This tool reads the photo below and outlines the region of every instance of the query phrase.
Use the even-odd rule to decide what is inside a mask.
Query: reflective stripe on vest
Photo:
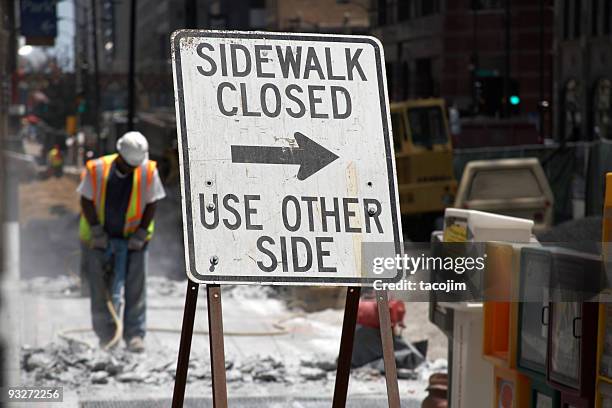
[[[133,171],[133,182],[130,196],[125,218],[124,235],[127,237],[138,229],[146,206],[146,194],[152,184],[153,177],[156,167],[156,161],[147,160]],[[105,208],[107,183],[112,165],[118,154],[112,154],[88,161],[86,165],[87,171],[82,175],[85,177],[91,177],[91,181],[93,194],[93,200],[100,224],[104,225]],[[80,238],[84,241],[89,241],[91,236],[90,229],[85,217],[81,215]],[[149,233],[147,239],[151,238],[155,224],[151,222],[148,229]]]

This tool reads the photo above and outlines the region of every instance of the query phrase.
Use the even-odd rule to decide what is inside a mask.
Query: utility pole
[[[130,17],[129,40],[129,57],[128,80],[128,98],[127,129],[129,131],[134,131],[135,101],[135,48],[136,26],[136,6],[137,0],[130,0]]]
[[[480,85],[478,82],[479,62],[478,39],[478,17],[479,5],[478,1],[472,0],[472,18],[473,22],[472,31],[472,37],[473,50],[471,58],[472,91],[473,109],[473,113],[477,115],[480,113]]]
[[[96,0],[91,0],[90,6],[92,13],[93,47],[94,82],[94,101],[93,105],[94,121],[94,127],[96,135],[96,146],[98,155],[104,154],[105,147],[103,146],[100,131],[100,91],[99,68],[98,43],[97,20],[97,9]]]
[[[18,82],[17,71],[17,61],[18,29],[16,23],[16,16],[15,1],[9,0],[6,3],[6,13],[8,17],[7,28],[9,32],[8,57],[8,73],[10,76],[10,93],[11,103],[17,103],[18,99],[17,80]]]
[[[544,0],[539,0],[539,19],[540,23],[539,32],[539,99],[538,103],[539,113],[539,134],[541,143],[544,139],[545,134],[544,129],[545,116],[544,95],[544,63]]]
[[[510,81],[511,59],[511,0],[506,0],[505,5],[505,61],[503,85],[503,95],[504,97],[503,112],[502,116],[508,118],[510,115]]]
[[[18,32],[16,25],[15,0],[1,0],[0,7],[0,66],[0,99],[0,188],[2,194],[0,201],[0,281],[2,285],[2,298],[0,314],[0,362],[0,386],[20,384],[21,368],[18,357],[21,340],[19,325],[23,318],[23,313],[19,307],[20,293],[20,252],[19,245],[20,241],[18,189],[21,170],[14,160],[9,160],[6,144],[8,124],[8,105],[17,99],[16,89],[17,47]],[[5,92],[9,89],[7,83],[12,78],[10,92]]]

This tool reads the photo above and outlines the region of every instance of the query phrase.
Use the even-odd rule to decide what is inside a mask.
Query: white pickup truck
[[[552,225],[554,200],[552,191],[538,158],[514,158],[512,159],[482,160],[468,162],[463,173],[455,200],[454,207],[483,211],[534,220],[534,232],[548,229]]]

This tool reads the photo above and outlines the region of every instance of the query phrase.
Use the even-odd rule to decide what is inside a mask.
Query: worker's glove
[[[139,228],[135,233],[131,235],[128,241],[128,250],[132,250],[139,251],[143,249],[146,243],[146,239],[148,234],[147,230],[143,229],[144,228]]]
[[[100,249],[105,250],[108,245],[108,237],[102,225],[95,225],[91,227],[91,239],[90,244],[91,248],[96,249]]]

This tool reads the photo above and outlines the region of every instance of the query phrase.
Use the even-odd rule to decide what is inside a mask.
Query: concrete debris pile
[[[91,384],[106,384],[110,382],[130,383],[134,382],[157,385],[172,382],[174,377],[175,370],[174,363],[175,359],[167,353],[161,353],[140,355],[128,352],[122,348],[118,348],[108,351],[93,349],[76,342],[52,343],[43,348],[31,348],[27,346],[22,346],[21,361],[25,383],[30,384],[51,385],[60,383],[65,386],[77,388]]]
[[[156,386],[173,383],[176,369],[176,354],[163,350],[138,354],[131,353],[121,347],[106,351],[99,349],[92,349],[78,342],[62,342],[52,343],[43,348],[22,347],[21,356],[24,384],[51,385],[61,384],[67,387],[77,389],[93,385],[139,384]],[[287,367],[283,361],[271,355],[263,356],[249,356],[241,361],[235,361],[230,358],[226,358],[226,373],[227,381],[233,383],[297,383],[305,381],[333,381],[336,367],[334,359],[305,359],[300,362],[298,367]],[[188,382],[202,381],[211,382],[210,360],[206,357],[192,355],[188,372]],[[368,374],[357,369],[357,375],[364,378],[381,375],[373,370]]]
[[[238,378],[244,381],[251,382],[251,381],[266,382],[286,382],[288,377],[285,365],[282,361],[272,356],[266,356],[262,357],[257,355],[257,356],[248,357],[237,365],[237,370],[241,375],[239,378],[237,374],[232,375],[234,379]]]
[[[227,371],[227,381],[262,382],[297,383],[304,381],[326,381],[334,378],[336,366],[332,360],[327,360],[307,359],[301,360],[298,367],[289,367],[281,360],[273,356],[257,356],[247,357],[244,361],[238,363],[232,368]]]
[[[300,368],[298,372],[300,376],[306,380],[313,381],[331,379],[335,376],[336,364],[334,358],[320,358],[314,357],[307,359],[302,359],[300,362]]]

